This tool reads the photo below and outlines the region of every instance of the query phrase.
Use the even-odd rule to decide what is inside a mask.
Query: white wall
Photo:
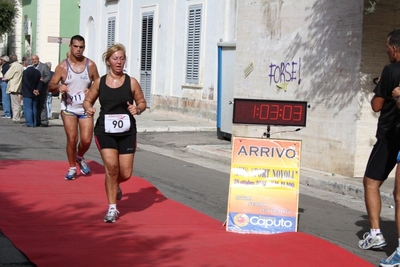
[[[296,127],[271,127],[272,138],[295,139],[302,139],[302,166],[310,167],[330,172],[353,176],[364,175],[355,172],[356,134],[359,122],[358,115],[359,107],[361,47],[362,41],[363,1],[298,0],[273,0],[269,1],[255,0],[239,1],[237,40],[237,58],[235,86],[235,98],[270,99],[307,101],[309,105],[306,127],[297,132],[277,133],[281,131],[293,131]],[[261,137],[267,126],[241,125],[233,126],[233,136]],[[242,72],[253,61],[254,71],[246,78]],[[279,90],[277,84],[286,82],[287,90]],[[280,66],[287,64],[285,69]],[[296,74],[289,74],[294,70]],[[366,160],[361,163],[365,165]]]
[[[151,92],[155,100],[152,108],[169,109],[184,111],[186,109],[198,114],[200,110],[205,110],[215,117],[217,96],[217,44],[220,40],[235,37],[235,23],[228,21],[236,19],[234,15],[226,18],[225,10],[228,6],[230,12],[236,9],[236,0],[222,1],[196,0],[171,0],[167,1],[161,0],[139,0],[135,1],[121,0],[107,3],[103,1],[95,6],[91,0],[81,0],[81,12],[80,33],[87,38],[89,34],[89,25],[96,30],[92,36],[96,39],[96,43],[87,48],[86,54],[98,64],[100,74],[104,74],[106,69],[101,60],[101,55],[105,52],[107,43],[107,17],[111,14],[117,14],[116,31],[116,41],[126,45],[128,61],[126,68],[128,74],[139,79],[140,74],[141,22],[143,12],[154,11],[153,43],[152,86]],[[203,15],[201,53],[201,83],[197,86],[185,85],[186,44],[187,32],[187,15],[188,5],[199,4],[203,4]],[[214,109],[206,108],[209,104],[214,105]]]
[[[282,131],[293,131],[295,127],[271,127],[272,138],[302,139],[302,166],[355,177],[362,177],[369,154],[375,141],[377,114],[372,112],[369,103],[372,96],[372,78],[378,76],[388,59],[384,51],[385,37],[390,30],[400,27],[396,10],[400,9],[400,4],[394,0],[386,0],[378,4],[376,13],[364,16],[364,4],[368,5],[368,0],[345,1],[315,0],[230,0],[222,1],[200,0],[121,0],[108,3],[104,1],[81,0],[81,15],[80,30],[90,44],[85,53],[98,64],[100,73],[105,74],[105,67],[100,58],[106,47],[107,15],[117,13],[117,41],[126,45],[128,58],[127,70],[130,75],[140,78],[141,13],[154,10],[154,47],[153,52],[152,109],[164,109],[182,112],[192,110],[194,114],[210,118],[216,114],[217,89],[217,42],[236,42],[235,98],[291,100],[307,101],[309,105],[306,127],[299,132],[278,133]],[[188,4],[203,3],[201,86],[192,87],[185,84],[184,74],[185,68],[187,10]],[[232,134],[236,136],[261,137],[267,126],[234,125]],[[279,74],[270,76],[272,71],[279,71],[280,64],[289,64],[296,73],[292,76],[283,71],[287,86],[287,90],[278,90],[277,84],[281,82]],[[253,72],[245,79],[243,70],[251,63],[255,64]]]
[[[39,57],[41,62],[52,62],[52,70],[54,70],[58,63],[59,57],[59,43],[48,43],[48,36],[52,36],[59,37],[60,27],[60,0],[38,0],[37,9],[38,14],[37,17],[37,24],[36,47],[36,53]]]

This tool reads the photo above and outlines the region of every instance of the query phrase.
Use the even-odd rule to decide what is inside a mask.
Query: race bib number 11
[[[105,132],[108,133],[120,133],[129,131],[131,125],[130,124],[130,120],[129,115],[125,114],[106,114],[105,117]]]

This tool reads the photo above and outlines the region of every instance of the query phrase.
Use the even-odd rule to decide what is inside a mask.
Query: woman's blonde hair
[[[115,44],[110,47],[109,47],[107,51],[103,53],[102,57],[105,64],[106,64],[108,68],[107,61],[111,56],[112,54],[118,51],[123,51],[125,57],[126,59],[126,51],[125,46],[119,43],[115,43]]]

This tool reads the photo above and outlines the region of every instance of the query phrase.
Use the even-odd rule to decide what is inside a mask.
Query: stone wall
[[[216,111],[217,109],[215,101],[202,100],[198,100],[193,98],[186,98],[157,95],[152,95],[152,104],[151,111],[159,111],[176,112],[185,115],[193,116],[207,119],[212,120],[216,120]]]
[[[294,127],[271,126],[271,138],[286,139],[302,139],[302,166],[344,175],[354,176],[356,149],[355,136],[358,124],[358,103],[360,88],[360,70],[362,37],[363,1],[345,1],[315,0],[295,1],[268,0],[250,1],[239,1],[237,40],[237,58],[235,86],[235,98],[242,98],[307,101],[309,105],[306,127],[296,132]],[[260,137],[267,126],[234,125],[233,134],[239,136]],[[254,69],[247,77],[242,73],[249,64],[254,64]]]

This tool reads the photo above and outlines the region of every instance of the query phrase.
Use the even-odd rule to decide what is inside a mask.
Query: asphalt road
[[[219,144],[228,141],[218,140],[215,132],[155,132],[153,133],[140,133],[138,139],[138,149],[135,159],[134,174],[144,178],[153,184],[167,197],[178,201],[220,221],[222,225],[226,217],[230,165],[186,152],[186,145]],[[388,246],[382,251],[363,251],[357,248],[357,242],[368,228],[363,201],[348,196],[335,194],[317,189],[301,186],[300,190],[299,217],[298,231],[309,233],[327,240],[365,259],[373,264],[378,265],[379,260],[388,256],[397,247],[397,238],[395,232],[395,225],[393,219],[383,218],[382,230],[387,233],[393,232],[393,235],[386,235]],[[29,128],[8,124],[8,120],[0,118],[0,159],[66,160],[65,147],[65,134],[62,126],[54,126],[47,128]],[[99,153],[94,143],[86,155],[87,159],[102,163]],[[0,251],[6,251],[1,246]]]

